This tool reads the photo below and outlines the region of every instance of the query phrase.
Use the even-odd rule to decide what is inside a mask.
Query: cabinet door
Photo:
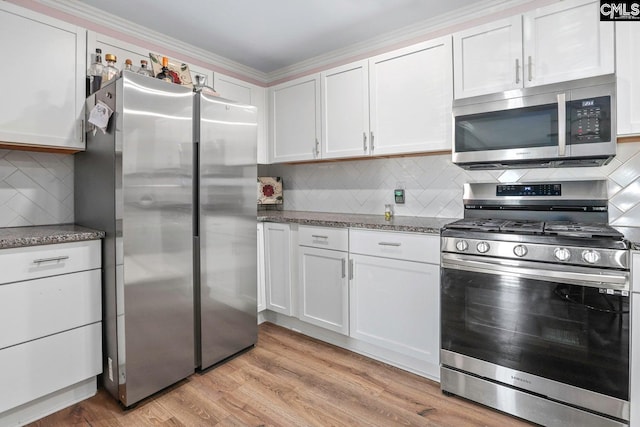
[[[351,255],[352,280],[350,286],[350,336],[437,365],[439,360],[439,267],[436,265],[360,255]]]
[[[320,76],[316,74],[291,81],[271,88],[270,93],[270,106],[269,113],[271,115],[270,126],[271,161],[276,162],[284,162],[317,159],[320,155]]]
[[[0,141],[13,144],[65,149],[71,151],[84,150],[84,123],[86,31],[76,26],[41,15],[3,1],[0,7],[0,49],[4,71],[4,78],[0,79]]]
[[[215,73],[213,87],[222,97],[228,99],[257,107],[258,111],[258,129],[257,152],[257,161],[260,165],[269,163],[268,157],[266,107],[266,88],[257,86],[247,82],[224,75],[220,73]]]
[[[131,59],[135,70],[140,66],[140,59],[147,59],[149,68],[153,67],[150,59],[149,52],[153,53],[164,54],[155,50],[146,48],[122,41],[109,36],[89,31],[87,38],[88,39],[87,60],[89,64],[93,61],[93,57],[96,48],[102,49],[103,59],[105,54],[110,53],[116,55],[117,59],[116,65],[118,69],[122,69],[127,58]],[[200,76],[206,79],[207,84],[211,85],[213,81],[213,72],[205,68],[195,65],[189,64],[189,68],[193,84],[196,82],[196,76]]]
[[[291,297],[290,250],[290,230],[288,224],[264,223],[265,255],[266,289],[266,308],[289,316],[292,314]]]
[[[640,25],[636,22],[616,22],[616,63],[617,85],[617,115],[618,119],[617,128],[618,135],[635,135],[640,134],[640,42]]]
[[[299,291],[299,319],[346,335],[349,333],[348,313],[349,308],[348,304],[349,296],[347,276],[347,253],[338,251],[300,246],[299,251],[300,286]]]
[[[365,60],[332,69],[321,73],[322,107],[322,158],[332,158],[366,156],[369,152],[369,95],[368,62]]]
[[[452,67],[451,54],[451,38],[447,36],[375,57],[370,60],[370,88],[371,152],[375,155],[394,154],[443,150],[451,150]]]
[[[257,311],[260,312],[266,309],[265,292],[265,262],[264,229],[263,224],[260,222],[257,226],[257,287],[258,285],[257,294]]]
[[[528,12],[524,16],[524,27],[523,46],[525,69],[525,87],[559,82],[610,73],[614,73],[614,31],[613,22],[600,22],[599,1],[568,0]]]
[[[504,91],[522,87],[523,70],[522,55],[522,19],[520,15],[493,22],[453,34],[454,78],[454,94],[457,99]]]

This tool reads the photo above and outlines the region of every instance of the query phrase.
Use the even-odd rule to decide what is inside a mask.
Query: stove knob
[[[487,242],[481,241],[483,242],[479,242],[476,247],[477,251],[481,253],[485,253],[489,251],[490,247],[490,246]]]
[[[460,240],[456,242],[456,249],[459,251],[466,251],[469,247],[469,245],[467,241],[463,240]]]
[[[513,251],[516,256],[521,257],[525,256],[526,255],[528,251],[525,245],[518,245],[514,247]]]
[[[591,250],[586,250],[582,252],[582,258],[586,263],[593,264],[597,263],[600,259],[600,255],[597,251]]]
[[[554,251],[554,256],[560,261],[568,261],[570,258],[571,254],[569,250],[565,248],[556,248]]]

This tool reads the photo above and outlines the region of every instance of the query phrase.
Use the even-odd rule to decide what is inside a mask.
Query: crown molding
[[[180,41],[150,29],[75,0],[35,0],[36,2],[48,7],[91,22],[137,39],[154,44],[159,44],[167,48],[181,53],[198,61],[206,62],[215,69],[223,68],[222,72],[226,71],[255,80],[263,84],[268,83],[267,74],[211,52]]]
[[[489,21],[499,19],[496,14],[512,15],[526,9],[538,7],[558,0],[545,1],[535,0],[487,0],[478,2],[462,11],[455,10],[388,33],[323,54],[271,72],[266,74],[269,85],[277,84],[281,82],[306,75],[317,71],[368,57],[437,37],[450,34],[463,28],[477,25],[476,20],[485,18]]]
[[[446,35],[480,24],[563,0],[487,0],[479,1],[463,10],[452,10],[446,14],[424,20],[412,25],[305,60],[269,73],[265,73],[211,52],[183,42],[75,0],[31,0],[42,5],[88,22],[94,25],[94,30],[100,32],[100,28],[114,31],[154,45],[159,45],[184,55],[187,61],[191,58],[194,62],[220,72],[264,86],[269,86],[336,66],[366,58],[423,41]]]

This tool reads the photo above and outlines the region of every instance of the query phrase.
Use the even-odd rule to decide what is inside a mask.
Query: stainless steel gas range
[[[608,225],[606,180],[536,183],[498,184],[466,184],[464,190],[465,218],[445,226],[441,234],[441,386],[443,392],[464,397],[545,426],[627,426],[629,417],[629,247],[623,235]]]

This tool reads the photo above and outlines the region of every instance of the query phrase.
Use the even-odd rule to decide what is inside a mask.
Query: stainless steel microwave
[[[453,103],[453,139],[452,162],[466,169],[497,169],[549,167],[600,166],[608,163],[616,155],[616,86],[615,75],[611,74],[596,77],[457,100]]]

